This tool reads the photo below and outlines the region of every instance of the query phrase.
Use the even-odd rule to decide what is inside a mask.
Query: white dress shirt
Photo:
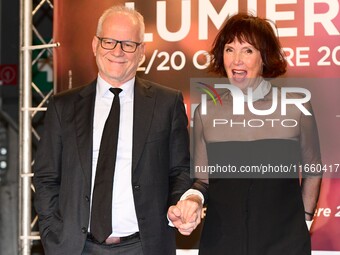
[[[112,236],[120,237],[127,236],[139,231],[132,190],[132,147],[133,125],[134,85],[135,77],[121,86],[122,91],[119,95],[120,99],[120,122],[118,140],[116,161],[114,177],[113,190],[107,192],[112,192]],[[93,128],[93,145],[92,168],[92,174],[91,197],[92,198],[97,163],[99,152],[101,139],[105,123],[111,107],[114,96],[109,90],[112,86],[104,80],[98,75],[96,91]],[[92,207],[92,199],[91,200]]]

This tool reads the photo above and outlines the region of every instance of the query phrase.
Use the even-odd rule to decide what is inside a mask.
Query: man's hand
[[[202,205],[202,201],[200,197],[196,195],[190,195],[184,200],[180,200],[175,206],[171,206],[168,211],[168,218],[178,230],[181,234],[186,235],[190,235],[195,228],[199,225],[201,221]]]

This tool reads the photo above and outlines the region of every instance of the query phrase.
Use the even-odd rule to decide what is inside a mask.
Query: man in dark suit
[[[37,152],[34,167],[35,207],[39,217],[39,228],[42,242],[46,255],[55,254],[66,255],[87,254],[97,254],[158,255],[175,254],[175,240],[174,231],[167,218],[167,210],[176,227],[181,225],[179,208],[175,206],[181,196],[190,186],[187,120],[181,92],[135,77],[138,65],[144,54],[144,26],[143,17],[137,12],[121,6],[115,6],[104,12],[98,22],[97,33],[93,40],[92,45],[99,72],[98,78],[89,85],[64,92],[55,96],[50,100],[45,118],[44,129]],[[119,133],[112,189],[99,195],[103,197],[109,194],[112,199],[109,207],[112,214],[108,216],[103,210],[102,218],[110,218],[110,233],[102,240],[93,232],[99,225],[90,217],[96,210],[93,197],[98,173],[101,144],[106,120],[115,97],[119,97],[120,101]],[[112,94],[110,88],[121,88],[120,94]],[[190,222],[182,224],[182,231],[190,228]]]

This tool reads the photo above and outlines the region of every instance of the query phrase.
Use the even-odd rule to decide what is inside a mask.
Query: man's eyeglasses
[[[130,41],[121,41],[110,38],[105,38],[99,37],[97,36],[101,43],[101,47],[107,50],[114,50],[118,43],[120,44],[122,50],[127,53],[134,53],[139,45],[143,44],[142,43]]]

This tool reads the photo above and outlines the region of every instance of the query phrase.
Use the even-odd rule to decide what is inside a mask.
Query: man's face
[[[128,53],[123,51],[119,42],[113,50],[102,49],[100,40],[95,36],[93,39],[92,44],[93,52],[95,56],[100,76],[106,81],[112,85],[118,87],[135,76],[139,63],[144,55],[144,44],[139,45],[134,53]],[[132,18],[124,14],[114,14],[108,16],[103,23],[101,34],[96,35],[102,38],[111,38],[120,41],[131,41],[141,43],[140,32],[140,28],[137,22]]]

